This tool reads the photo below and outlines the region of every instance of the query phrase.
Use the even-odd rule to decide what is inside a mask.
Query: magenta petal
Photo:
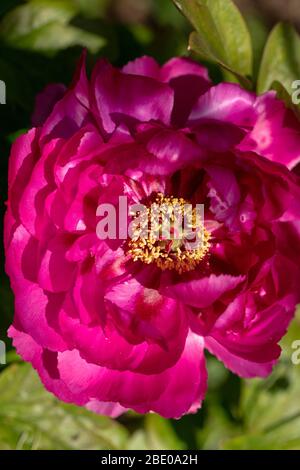
[[[26,175],[30,174],[34,166],[35,161],[36,157],[34,153],[35,145],[35,141],[37,134],[37,130],[33,128],[25,134],[18,137],[15,141],[12,146],[10,158],[9,163],[9,185],[12,187],[21,169],[23,174],[23,179],[26,180]]]
[[[203,66],[197,62],[185,57],[180,57],[178,58],[174,58],[169,60],[168,62],[164,64],[161,70],[161,77],[162,81],[169,82],[173,79],[183,76],[191,76],[200,77],[208,81],[209,81],[208,70]]]
[[[66,402],[75,403],[81,406],[88,402],[88,398],[84,394],[78,395],[71,392],[65,383],[63,383],[59,376],[56,363],[57,361],[57,357],[56,353],[52,353],[48,350],[43,349],[31,336],[20,331],[16,328],[12,326],[9,330],[9,335],[13,340],[13,344],[20,356],[26,361],[31,362],[33,366],[37,371],[46,389],[54,394],[60,399]]]
[[[75,263],[72,263],[67,260],[65,255],[72,242],[71,238],[67,236],[57,236],[50,241],[44,254],[41,261],[38,277],[39,285],[44,289],[50,292],[60,292],[67,291],[72,285],[74,279],[76,267]]]
[[[199,97],[209,89],[211,85],[208,75],[207,69],[198,63],[187,58],[174,58],[169,61],[160,69],[156,61],[150,57],[142,57],[128,64],[122,69],[125,73],[150,77],[155,79],[164,83],[169,83],[171,88],[174,90],[175,98],[174,106],[172,114],[172,123],[179,127],[184,126],[190,112]],[[189,93],[185,93],[188,88]]]
[[[210,199],[210,209],[218,222],[223,222],[232,229],[236,229],[236,220],[241,201],[241,190],[235,175],[230,169],[222,166],[209,165],[205,168],[210,177],[208,185],[210,189],[208,195]],[[240,228],[238,224],[238,229]]]
[[[225,152],[231,149],[236,146],[241,142],[244,137],[246,132],[238,126],[232,124],[219,121],[211,120],[203,121],[196,126],[193,126],[193,131],[195,134],[197,142],[201,147],[213,152]]]
[[[81,323],[70,310],[70,306],[65,305],[60,315],[60,328],[70,347],[75,348],[81,351],[81,357],[88,362],[104,367],[116,370],[123,371],[129,370],[146,374],[156,374],[161,372],[174,365],[181,356],[184,346],[185,338],[182,345],[178,342],[171,345],[167,351],[157,344],[149,343],[145,341],[139,344],[132,344],[115,328],[111,321],[106,321],[104,328],[100,325],[88,326]]]
[[[98,240],[96,234],[91,233],[91,234],[82,235],[81,237],[77,238],[73,244],[69,248],[66,252],[66,260],[73,262],[83,261],[96,251],[96,245],[98,244]]]
[[[158,63],[151,57],[147,56],[143,56],[134,60],[130,62],[122,68],[122,72],[128,74],[143,76],[148,77],[155,79],[160,79],[160,67]]]
[[[57,185],[63,182],[69,170],[75,168],[83,162],[90,162],[97,159],[98,156],[103,143],[103,140],[94,126],[89,125],[82,128],[69,139],[65,142],[60,151],[56,160],[54,169]]]
[[[161,290],[164,294],[194,307],[199,308],[206,308],[210,306],[225,293],[234,289],[246,279],[242,276],[234,277],[233,276],[225,275],[216,276],[215,274],[198,280],[189,281],[167,286]]]
[[[156,159],[150,159],[145,156],[145,162],[142,162],[146,171],[152,174],[155,173],[170,174],[180,169],[192,164],[198,164],[205,159],[205,155],[201,151],[198,145],[183,132],[151,125],[143,125],[139,127],[139,132],[137,135],[137,140],[146,146],[147,151],[156,157]]]
[[[43,91],[37,95],[35,105],[35,109],[32,118],[32,122],[33,126],[37,127],[42,126],[51,113],[55,105],[64,95],[67,89],[64,84],[49,84]]]
[[[46,349],[42,349],[29,335],[19,331],[12,326],[9,331],[9,336],[13,339],[13,343],[19,355],[26,361],[30,361],[39,374],[41,379],[47,390],[51,392],[63,401],[76,404],[80,406],[84,406],[91,411],[100,414],[109,416],[115,418],[119,416],[127,410],[117,403],[101,402],[91,399],[83,393],[76,394],[72,393],[66,384],[61,380],[57,366],[57,354]]]
[[[299,280],[299,270],[292,267],[289,261],[275,257],[274,261],[265,265],[254,282],[253,293],[246,291],[236,297],[219,317],[205,339],[206,347],[221,360],[234,372],[243,377],[267,376],[271,371],[279,356],[281,351],[278,343],[285,334],[289,324],[294,314],[295,306],[300,298],[284,292],[291,288],[296,291],[296,285]],[[278,264],[283,272],[293,272],[293,278],[294,288],[286,284],[284,275],[279,271],[272,269]],[[271,305],[268,297],[274,288],[278,289],[276,298]],[[265,302],[267,307],[263,306]]]
[[[119,403],[126,408],[130,407],[139,412],[155,411],[167,418],[178,418],[191,409],[195,410],[200,406],[205,394],[207,378],[203,353],[203,339],[191,333],[188,337],[185,349],[180,359],[175,366],[158,375],[149,375],[135,374],[131,372],[121,372],[113,371],[87,363],[81,359],[76,351],[59,354],[58,359],[58,368],[62,379],[74,394],[88,394],[98,400]],[[179,375],[182,380],[177,380]]]
[[[173,58],[163,66],[161,70],[161,78],[163,82],[168,82],[173,89],[175,94],[174,105],[172,116],[172,123],[179,128],[184,126],[190,113],[200,96],[204,94],[211,87],[211,83],[209,79],[207,69],[199,64],[187,58]]]
[[[83,324],[101,324],[104,320],[105,316],[104,303],[104,290],[101,284],[101,280],[95,273],[95,267],[90,267],[92,263],[85,263],[79,271],[71,291],[74,303],[80,319]]]
[[[9,193],[5,223],[6,268],[15,297],[14,323],[9,332],[20,355],[36,368],[46,388],[62,400],[114,417],[131,408],[139,413],[156,412],[167,418],[178,418],[184,414],[196,412],[205,396],[207,378],[203,351],[205,347],[228,367],[242,377],[267,377],[280,354],[279,342],[286,332],[300,299],[300,243],[299,121],[272,92],[259,97],[230,82],[212,86],[205,67],[189,59],[176,57],[161,67],[150,56],[137,59],[120,70],[100,59],[89,82],[86,74],[84,53],[73,81],[68,89],[51,85],[37,99],[37,109],[33,117],[38,128],[17,139],[13,146],[9,169]],[[146,258],[137,259],[127,236],[127,228],[132,219],[127,206],[143,203],[148,209],[159,193],[159,197],[180,198],[188,203],[204,205],[204,225],[211,235],[209,251],[203,260],[188,263],[193,255],[180,240],[138,240]],[[99,204],[110,204],[109,216],[110,238],[102,240]],[[161,269],[158,259],[161,255],[170,262],[166,270]],[[175,257],[185,265],[173,263]]]
[[[128,410],[117,403],[104,402],[100,402],[96,400],[92,400],[86,404],[85,407],[89,410],[95,413],[102,415],[108,416],[112,418],[117,418],[123,414]]]
[[[294,115],[292,111],[287,109],[284,103],[276,98],[274,92],[270,92],[258,97],[255,104],[255,107],[258,113],[258,119],[254,126],[253,130],[249,133],[240,147],[241,149],[254,151],[275,162],[281,163],[291,169],[295,167],[300,161],[300,138],[299,121]]]
[[[45,206],[47,197],[51,192],[53,188],[54,182],[52,171],[57,153],[61,147],[62,143],[61,139],[54,139],[44,145],[44,153],[38,160],[27,181],[27,183],[19,203],[19,214],[21,222],[31,234],[37,237],[41,237],[45,229],[47,230],[48,234],[52,234],[47,226],[50,222],[45,215]]]
[[[156,402],[151,407],[152,410],[167,418],[179,418],[186,413],[196,413],[201,406],[204,399],[207,387],[207,374],[203,346],[204,343],[202,338],[190,332],[187,339],[186,346],[181,358],[177,363],[170,371],[170,380],[164,392]],[[148,411],[146,404],[136,408],[136,411],[144,413]]]
[[[34,277],[38,260],[37,257],[37,248],[29,234],[21,225],[15,231],[14,235],[6,254],[6,270],[10,277],[12,288],[16,297],[15,304],[15,320],[22,328],[27,333],[32,336],[37,343],[51,349],[62,350],[65,348],[65,342],[55,330],[49,325],[47,315],[48,309],[50,305],[49,298],[40,286],[25,276]],[[26,254],[28,261],[30,260],[31,266],[25,265],[24,254],[28,250]]]
[[[53,110],[45,122],[43,126],[41,137],[42,141],[55,137],[62,137],[67,138],[71,136],[85,123],[89,121],[89,114],[88,110],[89,104],[89,86],[85,69],[85,54],[83,54],[81,58],[75,78],[71,88],[67,91],[61,100],[56,103]]]
[[[194,125],[199,123],[205,119],[213,119],[219,121],[223,121],[227,123],[235,124],[242,127],[247,127],[254,124],[256,117],[256,111],[254,107],[256,97],[254,93],[247,92],[247,91],[234,84],[222,83],[211,88],[203,95],[199,99],[197,103],[194,107],[189,117],[189,124]]]
[[[147,122],[151,120],[159,120],[167,124],[169,123],[173,106],[173,92],[169,86],[158,82],[150,78],[133,75],[128,75],[120,72],[104,61],[100,61],[95,68],[92,78],[92,88],[95,110],[94,108],[95,115],[99,122],[107,133],[112,133],[116,127],[116,123],[124,122],[125,123],[133,119],[138,121]]]
[[[188,327],[187,322],[187,315],[185,309],[174,300],[161,295],[154,289],[145,288],[136,279],[132,279],[124,283],[113,286],[111,290],[106,293],[105,298],[108,301],[115,307],[114,314],[116,325],[125,335],[130,334],[129,338],[135,338],[139,342],[147,339],[156,343],[166,350],[177,348],[181,349],[185,341]]]
[[[240,376],[245,378],[262,377],[267,377],[271,373],[273,368],[280,353],[280,347],[277,351],[276,358],[268,362],[262,363],[256,363],[241,357],[237,354],[231,352],[219,342],[212,337],[205,337],[205,346],[211,354],[215,355],[218,359],[224,363],[226,367],[236,374]]]

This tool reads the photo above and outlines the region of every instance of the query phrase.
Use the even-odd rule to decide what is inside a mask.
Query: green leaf
[[[0,36],[6,44],[17,48],[38,51],[50,55],[60,50],[77,45],[88,48],[93,54],[99,51],[105,44],[105,40],[97,34],[93,34],[82,30],[70,24],[70,22],[80,10],[78,6],[72,2],[66,0],[62,1],[52,0],[33,0],[29,3],[18,7],[8,13],[3,19],[0,25]]]
[[[170,0],[159,0],[159,2],[153,2],[153,13],[156,20],[162,25],[170,25],[175,28],[179,30],[184,28],[186,24],[185,20],[176,9],[171,6]]]
[[[90,18],[100,18],[104,16],[109,5],[110,0],[73,0],[80,10],[84,15]]]
[[[164,419],[158,415],[152,413],[145,416],[143,420],[143,426],[136,430],[128,440],[126,449],[131,450],[182,450],[186,448],[185,444],[181,441],[172,425],[171,420]]]
[[[146,416],[146,421],[145,428],[148,438],[149,448],[156,450],[181,450],[185,448],[183,442],[180,441],[173,428],[170,421],[166,420],[159,416],[154,414],[150,414]]]
[[[292,87],[292,83],[300,78],[300,38],[297,32],[291,25],[278,23],[271,32],[264,50],[263,57],[259,73],[257,90],[259,94],[267,91],[273,87],[274,82],[278,82],[284,87],[287,92],[291,95],[293,91]]]
[[[262,58],[265,45],[269,34],[269,30],[262,16],[256,15],[258,16],[247,15],[246,19],[252,42],[253,52],[253,82],[256,83],[257,81],[260,66]]]
[[[228,417],[228,414],[225,409],[221,405],[221,389],[218,396],[217,394],[214,398],[208,396],[206,403],[207,414],[204,425],[197,429],[197,448],[205,450],[219,449],[222,444],[224,437],[229,438],[229,436],[235,436],[239,429],[236,424],[231,422]]]
[[[244,432],[240,435],[224,442],[222,447],[226,449],[277,449],[300,450],[300,404],[299,400],[300,390],[300,366],[293,365],[291,359],[291,353],[285,352],[281,361],[271,376],[265,380],[257,379],[250,381],[244,381],[242,398],[239,412]]]
[[[33,31],[25,37],[15,41],[15,46],[17,47],[34,50],[50,54],[55,51],[78,45],[88,48],[92,53],[96,53],[101,47],[105,45],[105,40],[95,35],[79,29],[70,25],[66,27],[64,24],[53,22],[54,23],[49,23],[41,28]]]
[[[38,30],[44,26],[55,21],[62,24],[66,24],[74,17],[78,10],[69,1],[45,0],[35,0],[12,10],[6,15],[1,23],[0,33],[8,43],[14,44],[14,42],[20,38],[25,37],[33,31]]]
[[[148,442],[147,440],[147,436],[144,430],[142,429],[137,429],[132,435],[128,441],[127,440],[126,450],[149,450]]]
[[[17,363],[15,362],[21,363],[23,362],[21,358],[13,348],[12,350],[8,351],[6,355],[6,363],[8,364]]]
[[[215,62],[238,77],[241,82],[250,84],[246,77],[251,76],[252,72],[252,48],[250,35],[245,22],[238,9],[231,0],[173,0],[176,5],[183,14],[187,17],[197,31],[192,33],[190,37],[189,48],[200,55],[202,59]]]
[[[300,439],[288,439],[284,442],[277,441],[268,436],[258,434],[256,435],[251,435],[241,436],[237,437],[225,442],[222,448],[224,450],[300,450]]]
[[[0,375],[0,449],[40,449],[44,450],[61,449],[120,449],[125,448],[128,435],[127,430],[116,421],[92,413],[83,408],[65,404],[59,401],[51,394],[46,391],[30,365],[24,364],[13,364],[5,369]]]
[[[210,356],[207,358],[208,380],[208,387],[210,391],[216,390],[221,387],[225,382],[228,377],[229,373],[229,372],[220,361],[216,360],[214,356]]]

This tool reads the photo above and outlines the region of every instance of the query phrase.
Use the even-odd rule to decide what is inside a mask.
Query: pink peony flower
[[[84,406],[99,413],[115,416],[130,408],[140,413],[153,411],[171,419],[198,410],[205,395],[207,384],[204,352],[205,348],[241,377],[267,377],[280,355],[279,341],[286,332],[300,298],[300,179],[292,170],[300,161],[300,127],[296,118],[272,92],[258,96],[230,83],[212,84],[204,67],[187,59],[175,58],[160,68],[153,59],[144,56],[118,70],[102,59],[98,62],[89,81],[86,76],[83,58],[71,87],[66,92],[62,86],[48,88],[45,95],[39,96],[34,119],[37,126],[16,140],[10,157],[8,205],[5,228],[6,266],[15,296],[15,319],[9,333],[19,354],[37,370],[46,388],[62,400]],[[160,256],[168,257],[169,266],[161,266],[151,251],[145,257],[141,245],[122,240],[100,240],[97,236],[97,208],[101,202],[117,205],[119,196],[127,196],[130,202],[147,204],[158,194],[163,198],[178,198],[205,206],[205,229],[210,245],[193,259],[183,244],[160,241]]]

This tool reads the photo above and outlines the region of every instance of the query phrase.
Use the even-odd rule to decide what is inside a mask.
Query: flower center
[[[180,273],[194,270],[209,252],[211,235],[205,228],[201,217],[197,208],[193,208],[185,199],[165,196],[159,192],[149,205],[145,206],[145,210],[136,212],[133,217],[130,240],[127,243],[127,253],[130,254],[134,261],[141,261],[146,264],[155,263],[161,270],[175,270]]]

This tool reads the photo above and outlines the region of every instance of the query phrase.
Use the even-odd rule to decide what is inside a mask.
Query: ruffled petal
[[[123,73],[148,77],[155,79],[160,79],[160,67],[156,60],[148,56],[144,56],[131,61],[122,68]]]
[[[172,123],[177,127],[184,127],[189,116],[199,97],[209,90],[212,84],[209,79],[207,69],[198,63],[187,58],[173,58],[162,67],[160,75],[162,82],[168,82],[174,91],[174,106],[172,114]]]
[[[299,121],[291,110],[287,109],[284,103],[275,97],[275,92],[269,92],[256,98],[255,107],[258,117],[253,129],[246,137],[240,146],[241,149],[254,151],[272,161],[280,163],[292,170],[300,161],[300,140]]]
[[[44,90],[37,95],[35,102],[35,108],[34,112],[32,116],[32,123],[34,127],[38,127],[42,126],[51,113],[55,105],[64,95],[67,89],[65,85],[61,84],[49,84]]]
[[[145,122],[152,120],[157,120],[169,125],[174,101],[173,92],[169,86],[158,82],[150,78],[133,75],[123,74],[102,59],[96,66],[93,73],[92,80],[93,106],[94,114],[100,125],[106,133],[111,133],[116,129],[116,125],[122,122],[127,123],[138,121]]]
[[[59,138],[57,137],[69,138],[85,124],[90,122],[89,113],[89,85],[86,74],[85,65],[85,54],[83,54],[79,63],[77,71],[73,82],[69,90],[66,92],[61,100],[57,102],[49,116],[46,120],[43,126],[41,136],[41,141],[44,142],[48,141],[52,138]]]
[[[20,226],[15,230],[14,235],[9,247],[6,252],[6,269],[11,281],[11,285],[15,295],[15,324],[19,326],[22,330],[33,338],[38,344],[50,349],[59,350],[65,349],[66,343],[53,327],[49,326],[48,315],[50,310],[53,317],[56,310],[60,308],[60,302],[51,302],[44,290],[37,284],[34,281],[37,274],[38,264],[38,246],[29,234],[24,227]]]
[[[178,300],[196,308],[206,308],[210,306],[224,294],[233,290],[245,280],[245,277],[241,276],[236,277],[227,275],[221,275],[217,276],[213,274],[207,277],[197,280],[182,282],[164,287],[162,291],[165,295]]]
[[[105,299],[111,303],[113,309],[112,314],[115,321],[115,325],[131,342],[140,342],[148,340],[158,344],[166,350],[182,348],[185,341],[188,329],[186,312],[183,306],[173,299],[165,297],[159,293],[156,289],[146,288],[134,278],[113,286],[105,295]]]
[[[228,83],[222,83],[210,88],[205,94],[201,96],[191,112],[189,119],[189,124],[192,126],[199,124],[202,120],[207,119],[220,121],[237,125],[241,127],[248,127],[253,125],[256,121],[257,112],[254,107],[256,99],[256,95],[245,90],[237,85]]]
[[[157,412],[167,418],[178,418],[191,409],[195,410],[200,406],[205,394],[207,378],[203,353],[203,339],[191,333],[188,337],[184,351],[180,359],[175,366],[160,374],[154,375],[146,375],[129,372],[117,372],[86,363],[75,350],[58,354],[58,368],[62,379],[74,394],[88,395],[100,401],[118,402],[125,408],[129,407],[139,412],[145,413],[150,411]]]

